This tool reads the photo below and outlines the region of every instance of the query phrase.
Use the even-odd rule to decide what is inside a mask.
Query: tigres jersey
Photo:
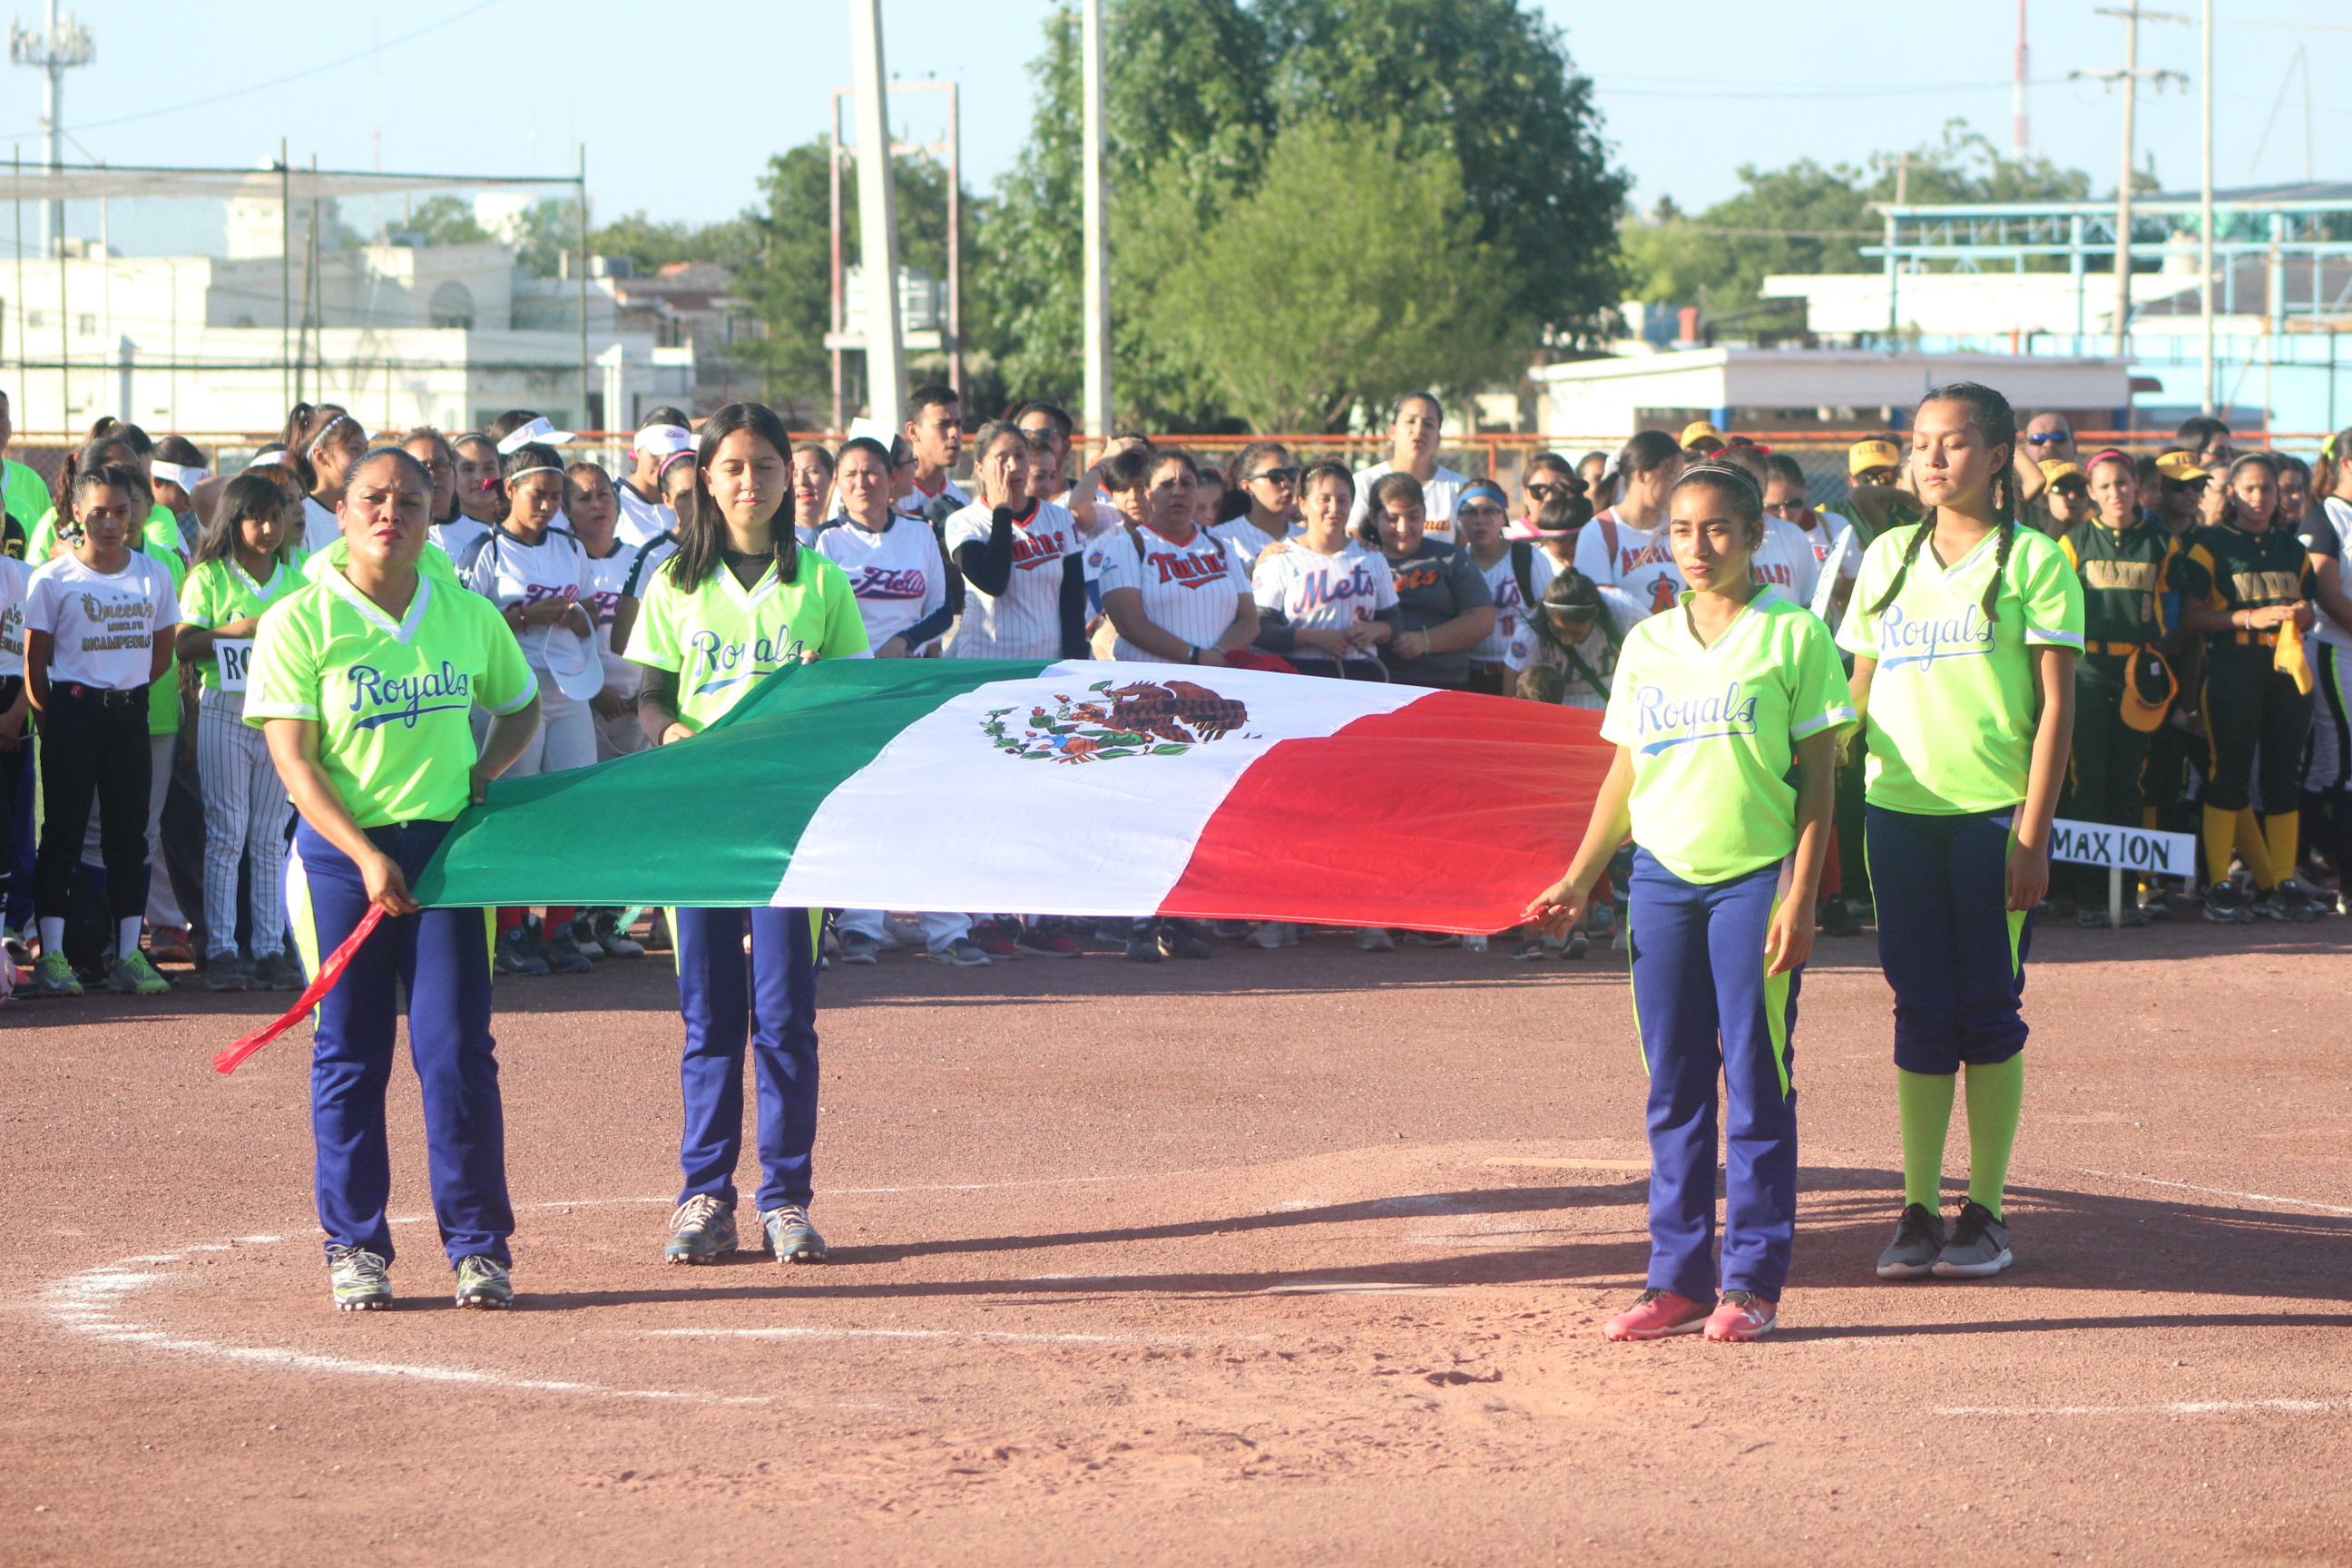
[[[2294,533],[2275,527],[2255,534],[2231,524],[2197,528],[2186,536],[2185,548],[2172,557],[2170,583],[2180,594],[2183,605],[2199,605],[2224,614],[2311,600],[2316,594],[2316,577],[2304,542]],[[2210,644],[2274,644],[2275,629],[2209,633]]]
[[[2084,636],[2088,642],[2138,645],[2157,641],[2166,634],[2162,596],[2168,589],[2171,564],[2181,545],[2160,524],[2144,516],[2120,530],[2095,521],[2075,527],[2058,542],[2082,583],[2085,614]]]

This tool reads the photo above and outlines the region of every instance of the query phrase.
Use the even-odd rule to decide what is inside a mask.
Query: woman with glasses
[[[1537,454],[1529,462],[1522,483],[1521,514],[1515,537],[1528,538],[1533,530],[1536,518],[1546,502],[1557,497],[1587,495],[1589,487],[1562,455],[1549,451]]]
[[[1243,447],[1231,468],[1231,486],[1221,511],[1226,514],[1208,531],[1239,552],[1244,573],[1253,570],[1259,552],[1270,542],[1289,539],[1298,531],[1301,515],[1298,489],[1299,468],[1288,448],[1279,442],[1259,441]]]
[[[1500,489],[1484,480],[1474,482],[1456,498],[1455,519],[1461,544],[1484,579],[1494,602],[1494,628],[1471,647],[1468,689],[1500,696],[1512,695],[1531,651],[1526,620],[1558,571],[1552,557],[1530,542],[1505,537],[1506,502]]]

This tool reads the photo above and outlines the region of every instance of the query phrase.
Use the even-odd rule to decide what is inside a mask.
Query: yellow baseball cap
[[[2132,655],[2127,677],[2123,686],[2120,717],[2130,727],[2140,732],[2151,732],[2161,725],[2179,692],[2179,681],[2164,656],[2153,647],[2141,647]]]
[[[2160,476],[2177,482],[2189,483],[2210,479],[2210,472],[2198,465],[2195,454],[2185,451],[2169,451],[2155,458],[2154,467]]]
[[[1678,444],[1686,449],[1692,447],[1700,439],[1711,439],[1721,445],[1724,439],[1724,433],[1709,421],[1700,420],[1686,425],[1680,434]]]
[[[1869,438],[1853,444],[1849,450],[1849,477],[1877,468],[1900,468],[1902,465],[1902,453],[1895,442],[1882,438]]]
[[[2041,459],[2038,464],[2047,485],[2053,487],[2063,479],[2070,478],[2087,485],[2087,477],[2083,468],[2073,462],[2061,459]]]

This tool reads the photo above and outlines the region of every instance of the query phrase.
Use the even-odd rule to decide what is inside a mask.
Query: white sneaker
[[[1368,927],[1358,930],[1355,945],[1360,952],[1390,952],[1395,949],[1396,943],[1391,932],[1383,928]]]
[[[1285,921],[1264,921],[1244,939],[1246,944],[1261,949],[1270,950],[1297,946],[1298,939],[1297,924]]]
[[[1463,936],[1461,944],[1463,949],[1467,952],[1483,953],[1488,951],[1489,939],[1486,935],[1472,934]]]

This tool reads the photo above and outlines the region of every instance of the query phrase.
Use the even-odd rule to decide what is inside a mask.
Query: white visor
[[[561,445],[574,440],[574,433],[557,430],[547,417],[540,416],[509,435],[498,443],[497,448],[501,456],[510,455],[524,446],[536,442],[551,445]]]
[[[153,478],[175,483],[184,490],[192,492],[195,487],[211,475],[204,467],[180,465],[161,461],[151,463],[151,472]]]
[[[638,454],[660,458],[692,449],[695,444],[692,433],[684,427],[672,425],[654,425],[641,429],[635,437],[634,448]]]

